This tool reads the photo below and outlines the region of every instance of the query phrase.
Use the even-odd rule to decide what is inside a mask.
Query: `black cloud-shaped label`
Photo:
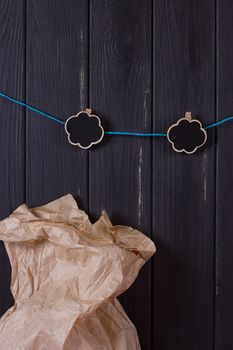
[[[202,128],[202,124],[196,119],[180,118],[177,123],[172,125],[168,130],[167,137],[173,148],[177,152],[184,152],[188,154],[194,153],[198,148],[205,144],[207,137],[206,131]]]
[[[65,125],[65,130],[68,135],[68,141],[73,145],[77,145],[82,148],[86,149],[91,147],[94,143],[95,144],[99,143],[102,139],[104,135],[104,130],[102,126],[101,127],[101,122],[98,116],[90,114],[86,111],[82,111],[75,115],[70,117],[66,120]]]

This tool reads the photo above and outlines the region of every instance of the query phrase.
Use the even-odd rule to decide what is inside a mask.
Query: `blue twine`
[[[225,118],[215,123],[209,125],[203,128],[206,129],[212,128],[214,127],[222,124],[228,121],[233,120],[233,116],[232,116]]]
[[[150,136],[161,137],[167,136],[167,134],[163,133],[145,133],[129,132],[122,132],[118,131],[120,132],[114,131],[116,132],[112,131],[106,131],[105,134],[116,135],[122,135],[137,136],[152,137]]]
[[[61,124],[65,124],[65,122],[44,112],[27,104],[13,98],[8,95],[4,94],[5,93],[0,92],[0,96],[1,96],[6,99],[17,104],[25,107],[45,117],[57,122]]]
[[[19,100],[15,99],[8,95],[4,93],[0,92],[0,96],[12,102],[27,108],[32,111],[40,115],[52,120],[56,122],[64,125],[66,123],[65,122],[40,110],[29,105]],[[130,136],[149,137],[163,137],[167,136],[167,133],[145,133],[131,132],[111,131],[106,131],[103,133],[111,135],[125,135]],[[209,129],[220,125],[228,121],[233,120],[233,116],[231,116],[223,119],[215,123],[213,123],[204,127],[204,129]]]

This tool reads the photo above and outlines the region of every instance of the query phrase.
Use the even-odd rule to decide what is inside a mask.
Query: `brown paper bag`
[[[134,281],[141,267],[155,252],[154,242],[137,230],[130,227],[119,225],[113,226],[110,221],[105,211],[93,225],[90,221],[86,213],[79,209],[73,197],[69,194],[46,205],[31,209],[24,204],[20,206],[7,218],[0,222],[0,239],[3,240],[9,256],[12,268],[11,290],[15,300],[15,305],[4,314],[0,321],[0,347],[4,350],[120,350],[136,350],[140,349],[137,333],[135,327],[129,319],[116,297],[128,288]]]

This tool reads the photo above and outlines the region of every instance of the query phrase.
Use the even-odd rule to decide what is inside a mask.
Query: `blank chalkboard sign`
[[[194,153],[197,149],[205,144],[207,139],[207,135],[206,131],[202,127],[202,125],[200,121],[196,119],[191,119],[191,112],[186,112],[186,117],[180,119],[168,129],[167,137],[173,148],[177,152],[183,152],[189,154]]]
[[[104,135],[104,131],[99,118],[95,115],[93,115],[87,111],[82,111],[78,113],[78,114],[67,119],[65,123],[65,130],[68,135],[69,142],[73,145],[77,145],[82,148],[86,149],[91,147],[94,143],[95,144],[99,143],[102,139]]]

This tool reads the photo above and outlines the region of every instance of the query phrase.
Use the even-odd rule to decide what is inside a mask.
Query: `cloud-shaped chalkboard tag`
[[[196,119],[192,119],[191,112],[186,112],[185,117],[180,119],[174,124],[170,126],[167,132],[167,137],[173,148],[177,152],[184,152],[188,154],[194,153],[197,149],[205,144],[207,139],[207,134],[205,130],[204,130],[200,121]]]
[[[68,140],[72,145],[76,145],[84,149],[88,149],[94,144],[99,143],[102,139],[104,135],[104,130],[102,126],[101,127],[101,122],[99,117],[91,114],[91,110],[88,109],[84,111],[81,111],[76,115],[70,117],[66,120],[65,125],[65,130],[68,135]]]

